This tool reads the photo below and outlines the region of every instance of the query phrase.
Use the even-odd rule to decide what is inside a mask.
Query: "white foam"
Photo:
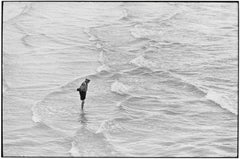
[[[31,108],[33,115],[32,116],[32,120],[37,123],[37,122],[41,122],[41,118],[40,117],[37,113],[36,108],[36,104]]]
[[[102,46],[100,43],[96,43],[96,47],[99,49],[103,47]]]
[[[222,107],[223,108],[237,115],[237,111],[234,107],[234,105],[230,98],[229,98],[225,95],[221,93],[210,90],[207,94],[206,97],[208,99],[216,103]]]
[[[89,39],[90,41],[94,41],[98,39],[94,36],[92,34]]]
[[[106,136],[108,132],[117,132],[123,128],[117,123],[113,121],[115,120],[113,119],[108,119],[110,120],[106,120],[102,122],[99,128],[96,132],[96,134],[100,133],[104,133]]]
[[[84,28],[83,31],[88,34],[90,33],[90,28]]]
[[[122,95],[125,94],[129,91],[130,87],[125,85],[122,83],[118,81],[115,81],[111,86],[111,91]]]
[[[138,25],[135,25],[134,28],[132,28],[130,32],[131,32],[131,35],[135,38],[144,38],[154,35],[158,34],[158,32],[155,32],[151,30],[144,28]]]
[[[107,120],[106,120],[102,122],[100,126],[96,132],[96,134],[101,133],[105,130],[105,125],[107,122]]]
[[[139,56],[129,62],[137,66],[142,67],[152,68],[156,67],[156,64],[153,62],[149,60],[145,59],[143,55],[141,55]]]
[[[41,120],[40,116],[33,112],[32,119],[33,121],[37,123],[37,122],[41,122]]]
[[[104,63],[104,53],[102,50],[99,55],[99,57],[98,61],[103,64],[101,66],[97,68],[97,72],[108,71],[111,69],[106,65]]]
[[[117,101],[116,106],[120,107],[122,103],[123,102],[118,102]]]
[[[72,155],[70,156],[80,156],[80,154],[78,148],[76,147],[74,142],[72,142],[72,146],[70,150],[69,149],[69,153]]]
[[[3,80],[3,86],[2,84],[3,90],[4,94],[9,88],[9,87],[5,80]]]
[[[125,8],[122,12],[122,16],[121,19],[128,17],[128,12]]]
[[[94,41],[98,39],[93,35],[91,33],[90,28],[84,28],[84,32],[89,36],[89,40],[92,41]]]
[[[102,65],[97,68],[97,72],[108,71],[111,69],[106,65],[104,65],[106,64]]]
[[[135,30],[131,30],[131,35],[135,38],[141,38],[142,37],[140,33]]]
[[[102,63],[104,62],[104,55],[102,50],[99,55],[99,60],[98,61]]]

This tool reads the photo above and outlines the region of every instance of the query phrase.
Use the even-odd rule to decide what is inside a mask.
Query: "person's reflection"
[[[86,126],[87,124],[87,119],[85,115],[86,115],[83,111],[80,115],[79,121],[82,125]]]

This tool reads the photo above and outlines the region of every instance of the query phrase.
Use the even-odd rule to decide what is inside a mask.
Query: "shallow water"
[[[71,2],[4,2],[3,27],[3,156],[94,156],[177,157],[237,157],[237,132],[238,98],[237,94],[238,72],[238,22],[237,3],[129,3],[117,2],[111,3]],[[79,95],[76,89],[86,77],[91,80],[89,85],[84,113],[80,111]]]

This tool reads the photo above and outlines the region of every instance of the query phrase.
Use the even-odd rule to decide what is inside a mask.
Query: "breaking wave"
[[[196,92],[198,95],[202,96],[218,105],[222,108],[236,115],[237,115],[237,111],[234,105],[234,102],[225,94],[211,90],[202,86],[201,85],[187,79],[183,77],[176,74],[170,73],[170,75],[177,79],[178,79],[182,82],[180,84],[178,83],[177,85],[184,85],[184,88],[186,88],[190,91],[192,92]]]
[[[234,104],[233,104],[234,102],[224,94],[222,94],[211,90],[207,93],[206,98],[212,101],[224,109],[236,115],[237,115],[237,111],[238,110],[234,109]]]

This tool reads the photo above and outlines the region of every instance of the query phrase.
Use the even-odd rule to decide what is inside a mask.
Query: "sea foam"
[[[220,106],[225,109],[236,115],[237,115],[237,111],[238,110],[234,109],[233,102],[225,95],[211,90],[207,93],[206,98],[212,101]]]
[[[39,116],[33,106],[32,111],[33,115],[32,113],[32,119],[35,123],[40,122],[41,122],[41,120],[40,116]]]
[[[102,50],[99,54],[99,60],[98,61],[102,63],[104,62],[104,54]]]
[[[93,41],[97,40],[97,36],[96,38],[92,33],[91,35],[91,29],[90,28],[86,28],[83,30],[89,37],[89,41]]]
[[[155,63],[151,61],[146,59],[143,55],[141,55],[139,56],[134,59],[130,61],[130,63],[140,67],[152,68],[156,67],[156,64]]]
[[[105,126],[107,122],[107,120],[106,120],[102,122],[100,126],[96,132],[96,134],[101,133],[105,130]]]
[[[123,129],[119,123],[115,121],[117,120],[115,119],[111,119],[107,120],[104,120],[101,124],[97,131],[96,130],[96,134],[103,133],[103,135],[109,132],[118,132],[122,130]]]
[[[77,157],[75,156],[80,156],[80,154],[78,148],[76,147],[74,142],[72,142],[72,146],[70,150],[69,149],[69,154],[70,152],[71,156],[75,157],[73,156]]]
[[[111,69],[106,65],[104,65],[106,64],[102,65],[97,68],[97,72],[108,71]]]
[[[103,46],[99,43],[96,43],[96,47],[99,49],[103,48],[101,47]]]
[[[131,35],[135,38],[145,38],[151,35],[154,35],[154,32],[151,30],[149,30],[138,25],[135,25],[134,28],[131,29]]]
[[[128,90],[129,92],[130,87],[126,85],[125,85],[122,83],[118,81],[115,81],[111,86],[111,91],[121,95],[127,94]]]

